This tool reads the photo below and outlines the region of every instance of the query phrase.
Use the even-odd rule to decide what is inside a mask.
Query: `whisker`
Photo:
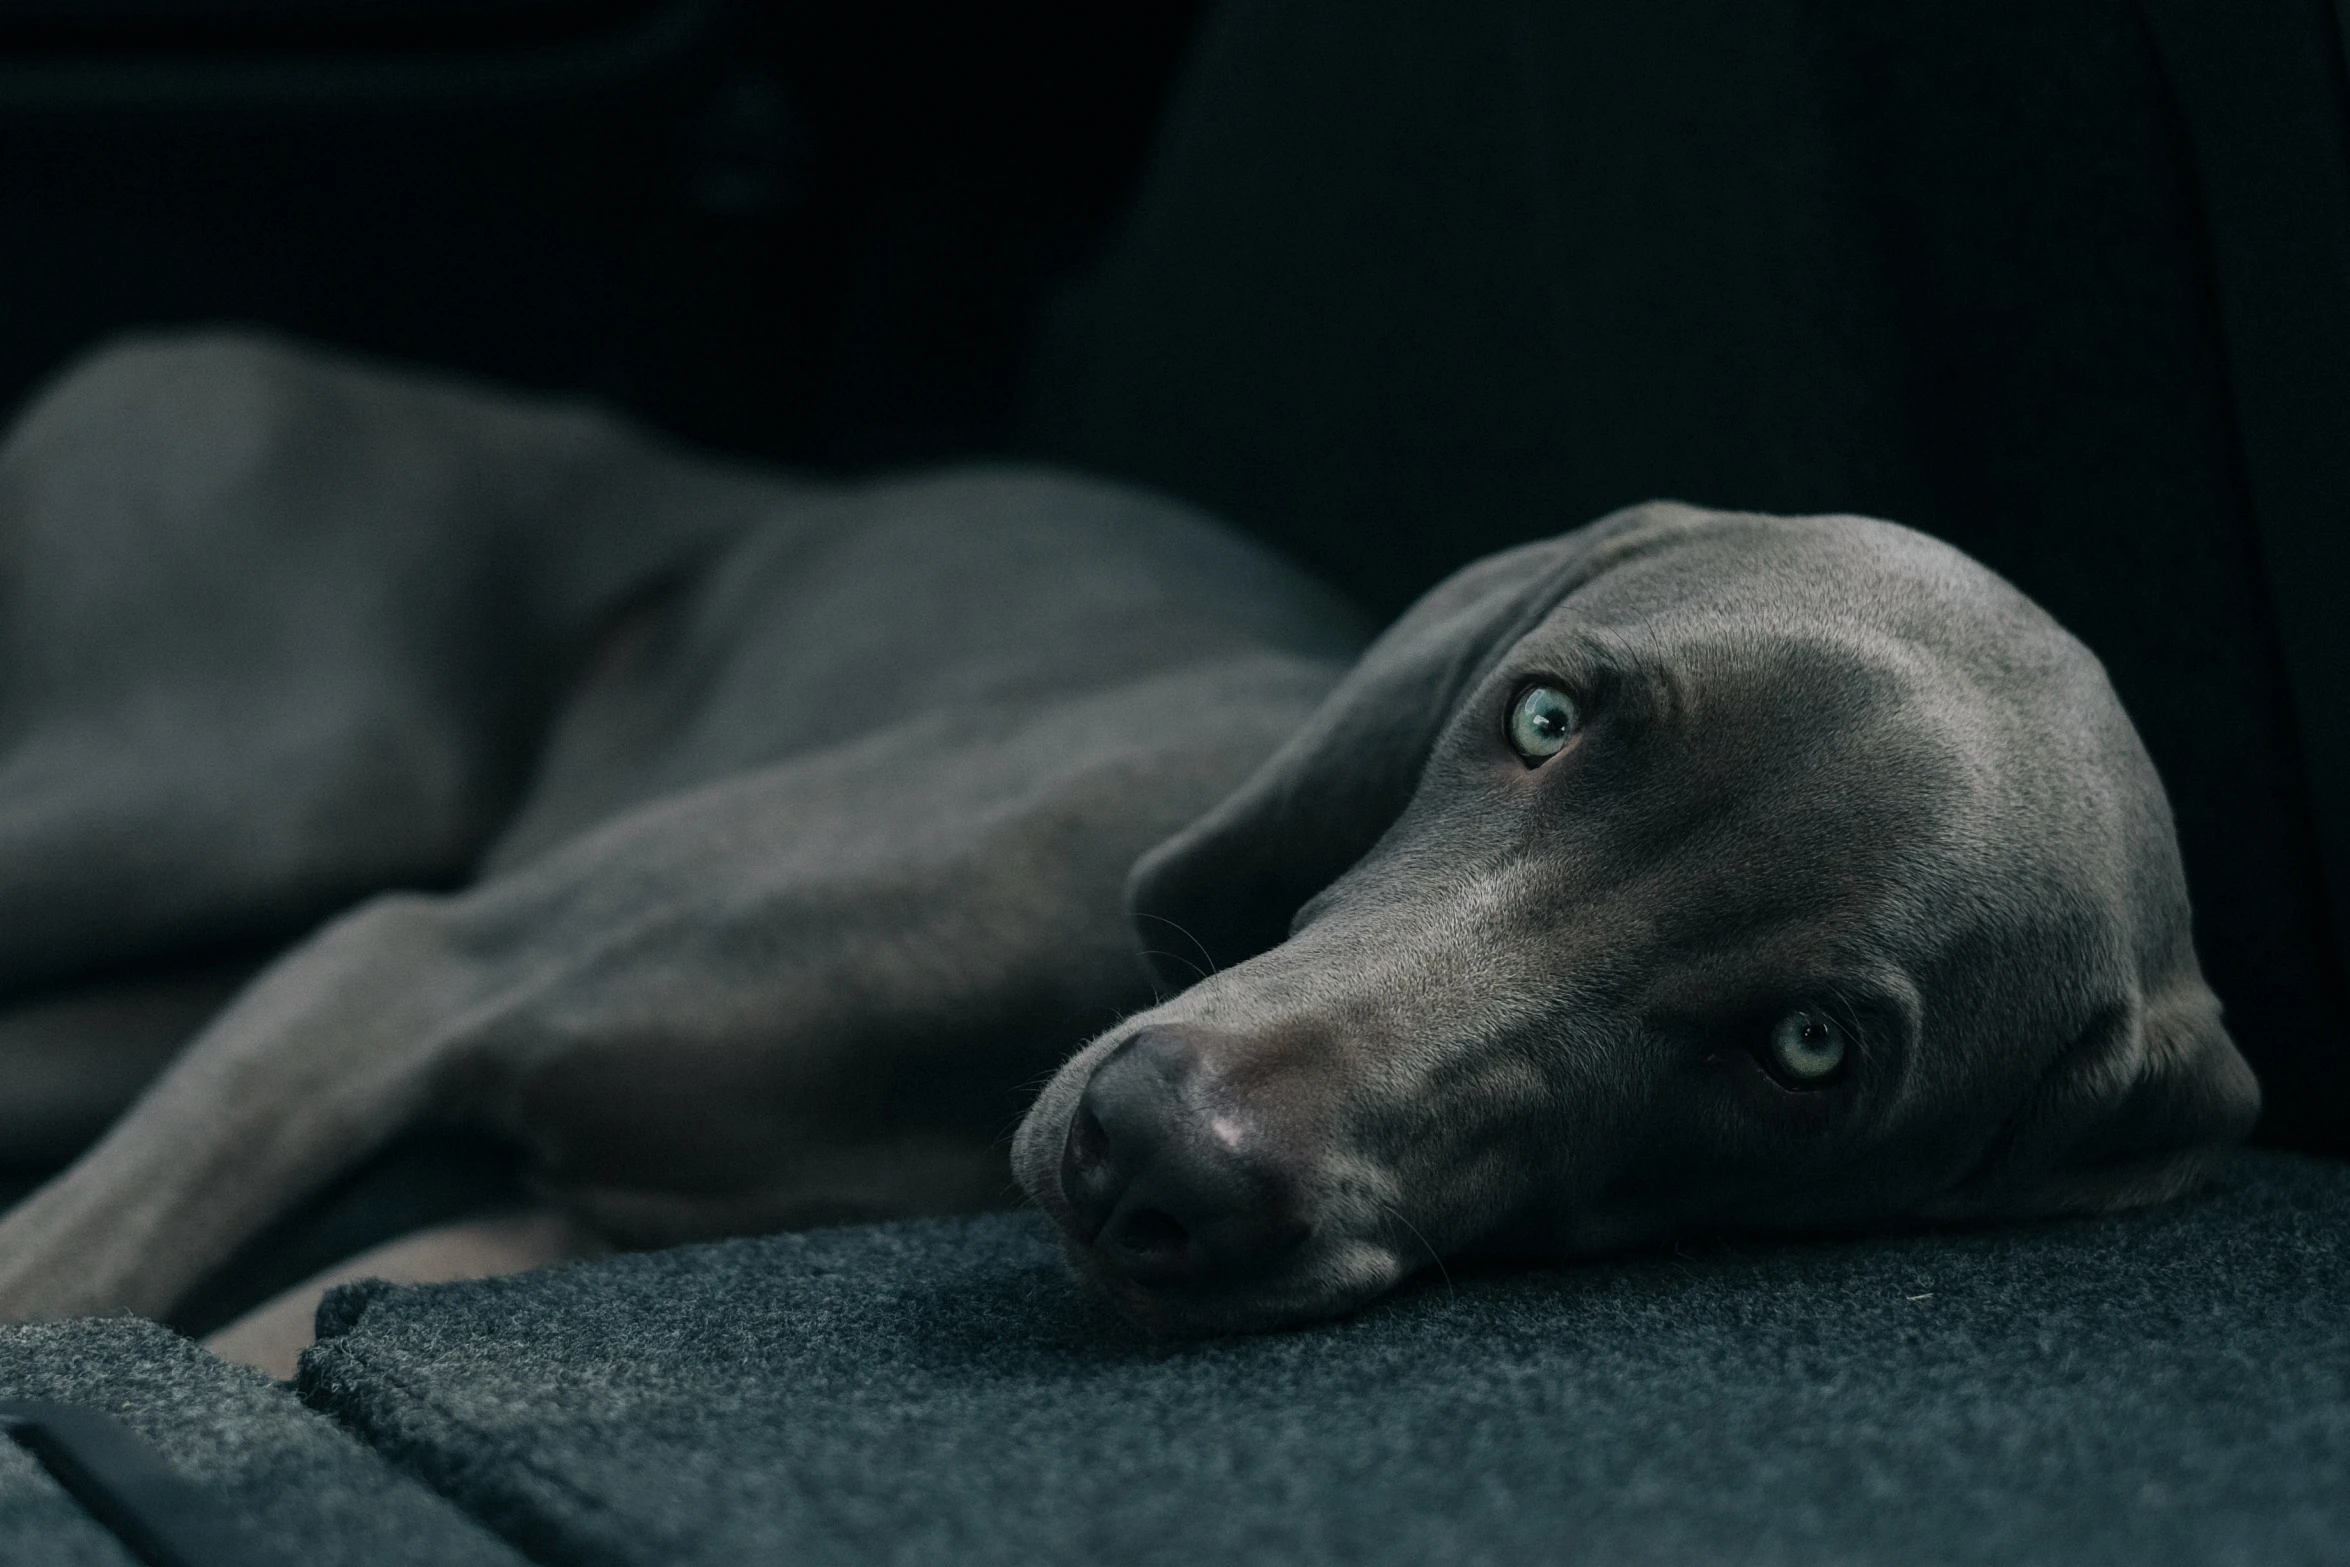
[[[1135,911],[1133,918],[1154,920],[1168,926],[1193,945],[1206,965],[1204,969],[1186,959],[1182,959],[1204,978],[1211,976],[1218,970],[1213,954],[1201,940],[1178,921],[1167,917],[1142,911]]]
[[[1183,964],[1191,969],[1202,980],[1208,978],[1210,973],[1180,954],[1162,949],[1142,949],[1142,955],[1147,958],[1154,957],[1163,957]],[[1162,1001],[1168,998],[1164,995],[1159,995],[1158,999]]]
[[[1381,1199],[1373,1198],[1374,1202],[1408,1230],[1421,1245],[1430,1257],[1446,1286],[1449,1299],[1457,1301],[1457,1291],[1442,1258],[1420,1230],[1397,1208]]]

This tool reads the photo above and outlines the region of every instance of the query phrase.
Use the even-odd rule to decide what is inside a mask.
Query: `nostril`
[[[1101,1237],[1100,1245],[1113,1254],[1128,1275],[1144,1285],[1173,1282],[1190,1272],[1191,1231],[1166,1211],[1147,1206],[1136,1206],[1118,1215]]]
[[[1177,1085],[1197,1058],[1189,1038],[1174,1031],[1145,1029],[1124,1040],[1096,1067],[1071,1115],[1061,1154],[1060,1183],[1075,1229],[1088,1244],[1098,1237],[1139,1173],[1152,1166],[1181,1117]]]
[[[1072,1119],[1065,1152],[1066,1159],[1082,1170],[1090,1170],[1105,1161],[1108,1151],[1108,1137],[1097,1116],[1090,1107],[1081,1103]]]
[[[1073,1115],[1064,1143],[1060,1172],[1062,1192],[1084,1237],[1091,1242],[1113,1210],[1125,1184],[1112,1160],[1108,1133],[1091,1107],[1081,1104]]]

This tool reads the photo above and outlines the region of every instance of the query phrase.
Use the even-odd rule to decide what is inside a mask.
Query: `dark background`
[[[852,0],[0,0],[0,408],[13,407],[73,352],[125,327],[233,319],[521,385],[589,393],[696,445],[847,472],[1012,451],[1164,486],[1251,528],[1387,613],[1463,559],[1657,495],[1754,510],[1871,510],[1948,537],[2030,591],[2104,657],[2176,805],[2206,968],[2270,1093],[2263,1138],[2350,1152],[2350,1066],[2337,899],[2350,867],[2350,479],[2350,98],[2333,0],[1990,0],[1964,9],[1905,0],[1135,0],[1123,6]]]
[[[857,467],[998,448],[1008,438],[1025,329],[1040,294],[1088,254],[1135,169],[1196,6],[1191,0],[1092,6],[1028,0],[978,6],[899,0],[760,5],[681,0],[0,0],[0,406],[12,407],[68,354],[124,326],[221,319],[265,322],[338,344],[606,398],[695,443],[797,461]]]

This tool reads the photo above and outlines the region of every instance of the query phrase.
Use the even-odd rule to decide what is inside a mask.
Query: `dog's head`
[[[1660,503],[1472,565],[1415,605],[1247,786],[1135,867],[1130,902],[1165,979],[1205,977],[1086,1047],[1056,1075],[1018,1131],[1019,1179],[1061,1227],[1071,1258],[1146,1327],[1177,1333],[1254,1328],[1344,1311],[1442,1255],[1591,1253],[1696,1226],[1834,1230],[1891,1220],[2085,1212],[2159,1199],[2190,1185],[2254,1119],[2259,1094],[2198,971],[2173,827],[2158,778],[2092,655],[2013,589],[1949,547],[1882,521],[1718,514]]]

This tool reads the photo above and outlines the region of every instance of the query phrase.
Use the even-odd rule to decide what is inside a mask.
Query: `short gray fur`
[[[1431,1278],[1341,1324],[1174,1349],[1147,1343],[1070,1282],[1032,1214],[845,1229],[636,1256],[512,1280],[421,1288],[359,1285],[331,1298],[300,1389],[539,1557],[574,1562],[1198,1562],[2271,1563],[2350,1561],[2350,1172],[2333,1163],[2263,1152],[2239,1156],[2208,1194],[2160,1209],[2036,1226],[1813,1244],[1695,1244],[1560,1270]]]
[[[1652,502],[1482,560],[1436,586],[1364,651],[1354,615],[1283,562],[1170,500],[1065,473],[988,466],[839,486],[692,459],[594,413],[222,334],[119,344],[62,376],[0,445],[0,988],[150,962],[172,967],[360,897],[241,990],[87,1154],[0,1219],[0,1319],[167,1311],[274,1218],[407,1130],[456,1120],[520,1144],[541,1187],[610,1239],[635,1246],[1005,1205],[1018,1184],[1061,1225],[1073,1260],[1154,1330],[1200,1334],[1342,1314],[1441,1257],[1588,1255],[1718,1225],[1777,1232],[2104,1210],[2184,1193],[2252,1123],[2259,1093],[2202,978],[2163,786],[2094,655],[2012,587],[1944,543],[1862,516],[1774,517]],[[1540,765],[1507,738],[1512,701],[1545,688],[1584,716]],[[1833,1046],[1825,1074],[1794,1081],[1768,1055],[1786,1029]]]
[[[287,1207],[420,1121],[467,1120],[525,1145],[548,1185],[614,1238],[640,1243],[1004,1203],[1013,1193],[1000,1142],[1031,1085],[1088,1036],[1153,996],[1122,916],[1131,861],[1235,788],[1338,678],[1367,629],[1325,589],[1173,501],[1068,475],[988,467],[840,486],[687,458],[590,410],[369,368],[260,337],[198,334],[117,344],[70,369],[14,423],[0,457],[0,998],[109,974],[138,988],[225,944],[279,941],[346,909],[245,988],[81,1162],[0,1219],[0,1318],[164,1311]],[[69,1056],[125,1006],[108,996],[64,1003],[69,1028],[0,1022],[0,1042]],[[87,1091],[17,1118],[22,1156],[90,1123]]]
[[[322,1564],[415,1564],[419,1567],[492,1567],[521,1559],[460,1511],[361,1446],[349,1433],[301,1406],[285,1389],[248,1368],[228,1365],[159,1326],[126,1317],[0,1330],[0,1397],[51,1400],[94,1408],[145,1440],[173,1470],[287,1559]],[[0,1562],[117,1564],[133,1560],[22,1448],[0,1440]]]

